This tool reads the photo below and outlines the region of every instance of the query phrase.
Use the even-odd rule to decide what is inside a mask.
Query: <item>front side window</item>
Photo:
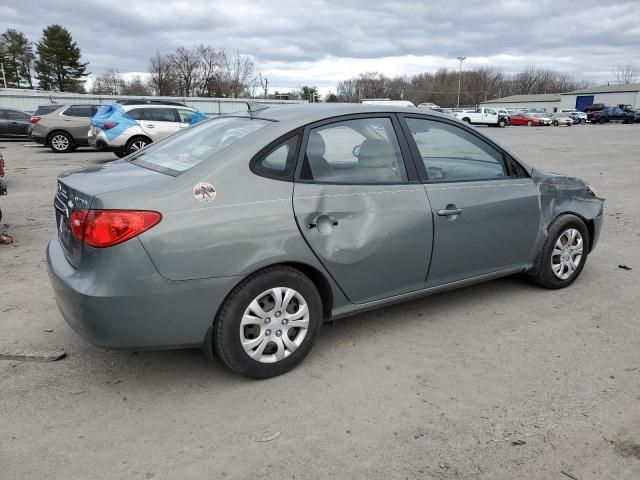
[[[180,120],[181,123],[190,123],[192,118],[195,114],[197,112],[190,110],[183,109],[179,109],[177,110]]]
[[[95,114],[95,110],[93,106],[89,105],[73,105],[66,109],[62,114],[66,116],[87,118],[91,117]]]
[[[17,111],[7,110],[6,113],[6,118],[9,120],[20,120],[24,121],[29,119],[28,115]]]
[[[145,121],[153,121],[172,122],[176,122],[175,110],[168,108],[149,108],[145,109],[144,118]]]
[[[447,182],[498,179],[508,176],[501,153],[491,146],[474,135],[459,127],[444,123],[423,119],[407,118],[406,121],[421,155],[429,180],[434,181]]]
[[[403,183],[408,180],[400,149],[392,123],[389,118],[368,118],[362,119],[348,120],[318,127],[310,130],[301,175],[301,179],[325,183],[368,184]]]
[[[243,138],[264,127],[268,122],[264,120],[234,117],[225,117],[203,122],[174,135],[157,144],[153,144],[129,157],[129,161],[151,169],[172,175],[176,175],[210,158],[217,152]]]

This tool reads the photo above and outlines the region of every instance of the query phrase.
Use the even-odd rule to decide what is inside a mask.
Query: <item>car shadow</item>
[[[444,292],[363,313],[325,324],[310,356],[285,376],[263,381],[277,381],[277,378],[292,377],[306,379],[316,371],[329,370],[336,361],[335,354],[340,351],[333,347],[346,339],[357,339],[359,344],[366,343],[376,344],[389,330],[408,329],[407,318],[423,323],[427,329],[434,317],[441,319],[450,312],[471,311],[481,302],[498,302],[513,295],[525,295],[531,290],[540,290],[523,276],[513,276],[455,290]],[[90,358],[78,362],[77,368],[84,368],[88,371],[103,370],[107,379],[100,383],[108,388],[115,384],[135,382],[137,390],[142,386],[150,392],[158,388],[178,389],[188,386],[207,389],[242,385],[252,381],[231,371],[218,359],[208,360],[200,350],[194,349],[155,351],[110,351],[91,346],[78,339],[81,358],[88,354]],[[321,354],[331,351],[330,355]]]

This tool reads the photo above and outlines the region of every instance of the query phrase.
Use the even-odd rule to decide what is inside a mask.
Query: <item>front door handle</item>
[[[155,128],[155,125],[151,124],[147,124],[146,127],[149,128]]]
[[[437,215],[441,216],[445,216],[449,217],[456,216],[462,213],[463,210],[460,208],[458,208],[454,205],[446,205],[448,206],[444,209],[442,209],[437,211]]]

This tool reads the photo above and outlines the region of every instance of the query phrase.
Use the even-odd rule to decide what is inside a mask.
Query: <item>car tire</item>
[[[125,148],[125,155],[129,155],[145,147],[152,142],[149,138],[140,136],[136,136],[138,137],[133,137],[127,141]]]
[[[598,123],[603,124],[607,122],[607,120],[606,119],[601,117],[598,121]]]
[[[239,284],[229,295],[219,310],[213,325],[213,349],[216,354],[229,368],[237,373],[254,378],[268,378],[283,374],[292,369],[308,355],[320,331],[323,319],[323,304],[317,288],[309,278],[296,269],[282,266],[266,268],[250,276]],[[278,310],[278,296],[281,303],[290,298],[282,311]],[[293,326],[294,322],[302,322],[303,328]],[[300,311],[306,312],[300,319],[294,318],[300,315]]]
[[[507,123],[504,119],[500,119],[498,123],[498,127],[503,128],[505,128],[507,124]]]
[[[115,156],[119,158],[124,158],[126,155],[127,154],[123,151],[114,151]]]
[[[471,122],[470,118],[466,118],[466,117],[462,119],[462,121],[467,123],[470,124],[471,124]]]
[[[580,274],[586,262],[590,246],[588,230],[583,220],[574,215],[564,214],[555,219],[548,228],[548,235],[539,253],[529,274],[533,281],[544,288],[557,289],[569,286]]]
[[[527,123],[527,124],[529,127],[533,126],[533,123],[530,119]]]
[[[49,137],[47,143],[51,150],[56,153],[66,153],[71,151],[75,148],[72,136],[65,132],[59,131],[51,133]]]
[[[553,125],[557,127],[558,125],[559,127],[559,123],[557,120],[553,122]]]

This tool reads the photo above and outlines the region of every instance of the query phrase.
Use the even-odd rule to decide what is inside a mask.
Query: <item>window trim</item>
[[[531,178],[526,169],[495,143],[486,137],[480,134],[466,124],[442,118],[410,113],[409,114],[399,113],[400,122],[407,142],[408,141],[422,184],[463,183],[485,181],[503,181],[507,179],[512,179]],[[474,179],[446,180],[433,180],[429,179],[422,157],[406,120],[412,118],[446,124],[463,130],[490,146],[500,154],[502,158],[502,163],[509,176],[507,177],[494,177]],[[518,169],[526,174],[523,176],[518,175]],[[514,167],[515,164],[519,168]]]
[[[299,148],[294,175],[294,182],[303,184],[334,185],[373,186],[380,185],[404,185],[420,183],[417,171],[415,165],[415,161],[403,133],[402,126],[395,113],[385,112],[374,113],[370,113],[339,115],[308,124],[304,126],[304,134],[299,144]],[[401,159],[404,165],[407,177],[407,181],[397,182],[356,183],[346,182],[331,182],[302,179],[300,175],[303,166],[309,135],[311,130],[323,126],[353,120],[377,119],[378,118],[386,118],[390,120],[400,149]]]
[[[251,172],[256,175],[265,178],[282,181],[292,182],[297,169],[297,165],[301,147],[304,127],[299,127],[279,137],[265,146],[252,157],[249,163],[249,167]],[[299,136],[295,148],[289,155],[291,156],[292,166],[286,175],[271,174],[260,169],[258,163],[271,153],[295,136]]]

